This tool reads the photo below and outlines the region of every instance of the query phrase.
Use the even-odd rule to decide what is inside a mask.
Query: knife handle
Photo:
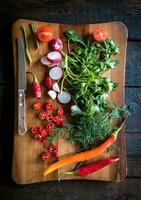
[[[25,94],[24,90],[20,90],[19,88],[18,93],[18,131],[19,135],[24,135],[27,131],[25,120]]]

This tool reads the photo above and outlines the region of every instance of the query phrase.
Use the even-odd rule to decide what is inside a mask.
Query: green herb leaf
[[[65,35],[69,38],[67,39],[74,41],[72,42],[76,42],[80,44],[85,47],[86,47],[86,44],[85,44],[83,39],[78,35],[77,34],[74,30],[67,30],[69,31],[65,32]]]

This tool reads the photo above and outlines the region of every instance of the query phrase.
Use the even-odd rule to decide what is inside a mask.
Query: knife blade
[[[27,131],[25,119],[25,109],[26,111],[25,104],[25,92],[27,88],[26,77],[26,69],[25,52],[24,45],[21,39],[19,38],[17,38],[18,57],[18,131],[19,135],[24,135]]]

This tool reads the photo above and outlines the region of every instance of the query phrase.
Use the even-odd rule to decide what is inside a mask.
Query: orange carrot
[[[123,125],[123,124],[113,133],[99,146],[95,148],[84,152],[78,153],[74,155],[64,158],[52,164],[45,170],[44,175],[45,176],[54,171],[64,166],[74,163],[78,162],[83,161],[89,160],[98,156],[103,152],[111,145],[116,141],[117,137],[117,136]]]

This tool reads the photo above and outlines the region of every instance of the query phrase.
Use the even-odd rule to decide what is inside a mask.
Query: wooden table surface
[[[31,199],[38,200],[85,200],[83,199],[92,200],[141,200],[141,117],[141,0],[115,0],[69,0],[71,1],[43,0],[38,1],[30,0],[16,0],[8,1],[0,0],[1,5],[0,8],[0,196],[1,200],[27,200]],[[14,102],[14,82],[13,59],[12,51],[11,30],[12,23],[19,18],[29,19],[43,21],[63,23],[90,23],[114,21],[121,21],[126,24],[129,32],[128,37],[127,59],[126,68],[126,84],[125,88],[126,98],[126,104],[130,104],[130,107],[132,115],[126,122],[126,138],[127,158],[128,170],[127,177],[123,183],[112,183],[93,181],[74,181],[48,182],[22,186],[15,184],[11,178],[12,153],[13,149]]]

